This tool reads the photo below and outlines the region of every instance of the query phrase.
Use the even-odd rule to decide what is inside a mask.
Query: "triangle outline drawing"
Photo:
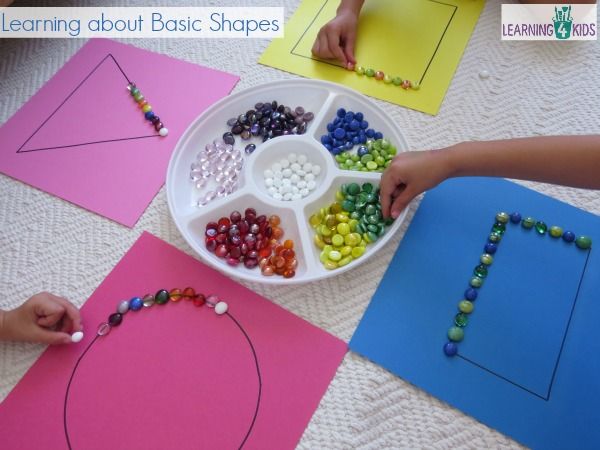
[[[113,55],[109,52],[84,78],[50,114],[33,132],[23,143],[17,150],[16,153],[20,154],[48,150],[53,150],[65,148],[70,148],[96,144],[124,141],[158,137],[158,134],[113,138],[63,145],[42,147],[24,150],[23,149],[27,144],[52,118],[73,96],[106,61],[112,60],[116,68],[120,71],[127,83],[132,83],[129,79]]]

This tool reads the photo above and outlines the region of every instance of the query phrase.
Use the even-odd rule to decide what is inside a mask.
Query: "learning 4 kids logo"
[[[562,41],[575,40],[597,40],[597,9],[596,4],[575,4],[569,5],[563,4],[559,5],[547,4],[502,4],[502,23],[501,36],[502,40],[558,40]]]

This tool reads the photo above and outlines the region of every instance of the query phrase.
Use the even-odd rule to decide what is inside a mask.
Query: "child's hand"
[[[354,55],[354,48],[356,37],[356,32],[358,21],[358,14],[348,9],[343,10],[339,10],[337,16],[321,28],[318,34],[312,49],[312,53],[316,56],[322,58],[339,60],[345,68],[352,69],[356,63]]]
[[[65,344],[71,342],[71,333],[82,330],[79,310],[65,299],[43,291],[33,296],[16,309],[9,311],[0,311],[0,338],[6,340],[37,342],[49,344]]]
[[[447,165],[443,158],[444,151],[438,150],[406,152],[398,154],[383,174],[380,186],[380,198],[384,217],[397,218],[410,201],[421,193],[437,185],[448,177]]]

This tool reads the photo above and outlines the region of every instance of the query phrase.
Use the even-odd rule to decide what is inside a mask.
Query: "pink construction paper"
[[[243,449],[286,449],[295,447],[348,349],[346,343],[288,312],[148,233],[144,233],[83,306],[82,313],[86,335],[82,343],[48,348],[0,406],[0,423],[3,449],[67,449],[63,418],[66,388],[75,364],[95,335],[96,326],[114,312],[119,301],[160,289],[191,286],[202,292],[216,294],[229,304],[229,315],[218,316],[207,306],[197,307],[185,300],[128,312],[121,325],[96,341],[81,360],[71,384],[67,406],[67,426],[72,449],[238,449],[248,434]],[[255,358],[247,339],[252,342]]]
[[[0,129],[0,171],[10,176],[130,227],[134,225],[164,182],[169,158],[179,138],[193,119],[213,103],[229,93],[238,80],[237,76],[196,65],[105,39],[92,39],[10,119]],[[164,139],[159,136],[127,91],[128,80],[135,82],[170,132]]]

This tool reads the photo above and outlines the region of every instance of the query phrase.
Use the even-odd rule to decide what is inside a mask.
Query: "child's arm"
[[[39,342],[51,344],[71,343],[71,333],[82,330],[80,312],[67,300],[49,293],[43,292],[33,296],[16,309],[8,311],[0,311],[0,340]]]
[[[438,184],[448,178],[467,176],[481,176],[502,177],[537,181],[583,188],[600,189],[600,135],[593,136],[565,136],[539,137],[482,142],[464,142],[445,149],[417,152],[408,152],[399,154],[382,176],[381,187],[381,203],[384,216],[397,217],[414,197]]]
[[[313,54],[319,57],[329,59],[337,59],[347,68],[353,68],[356,63],[354,55],[354,46],[356,38],[356,30],[359,16],[364,0],[341,0],[339,7],[338,6],[336,17],[322,27],[318,34],[312,49]]]

